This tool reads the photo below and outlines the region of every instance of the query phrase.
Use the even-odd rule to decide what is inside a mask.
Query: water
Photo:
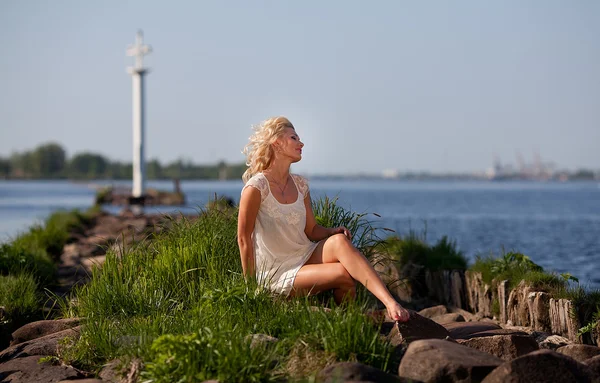
[[[325,195],[332,197],[337,196],[341,205],[357,212],[379,213],[381,218],[370,215],[375,225],[394,229],[400,234],[407,234],[411,229],[425,235],[430,244],[445,235],[456,241],[459,249],[471,260],[478,254],[500,253],[502,249],[523,252],[548,271],[569,272],[591,287],[600,287],[600,188],[597,182],[566,183],[447,181],[350,181],[315,180],[310,183],[313,198]],[[86,209],[94,202],[95,186],[108,183],[103,181],[92,184],[63,181],[0,181],[0,241],[8,240],[58,209]],[[193,213],[216,194],[230,196],[238,203],[242,181],[183,181],[181,186],[188,199],[187,207],[150,207],[149,212],[178,212]],[[172,183],[168,181],[149,182],[148,187],[172,191]],[[121,208],[109,206],[108,211],[116,212]],[[118,182],[117,185],[130,185],[130,182]]]

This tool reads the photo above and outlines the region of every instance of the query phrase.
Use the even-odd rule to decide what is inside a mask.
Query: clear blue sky
[[[506,162],[515,163],[517,150],[530,162],[535,152],[565,169],[600,167],[600,1],[374,1],[26,1],[0,1],[0,156],[33,148],[46,141],[56,141],[64,146],[69,156],[82,151],[98,152],[116,160],[131,160],[131,80],[125,69],[133,60],[125,55],[127,45],[133,43],[138,27],[144,30],[145,40],[154,50],[144,61],[152,70],[147,82],[147,155],[164,163],[180,158],[198,163],[243,162],[242,149],[251,133],[250,125],[272,115],[288,115],[305,143],[304,159],[294,169],[308,174],[370,172],[391,168],[407,171],[457,172],[483,170],[491,166],[494,153]]]

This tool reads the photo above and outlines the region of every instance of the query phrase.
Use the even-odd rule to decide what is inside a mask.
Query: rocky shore
[[[319,381],[326,382],[520,382],[600,382],[600,347],[573,343],[569,339],[523,327],[502,326],[492,319],[478,319],[475,315],[456,308],[439,305],[416,312],[412,311],[410,320],[399,325],[386,319],[381,323],[381,336],[390,340],[396,349],[397,377],[360,363],[335,363],[328,366],[319,373]],[[13,340],[8,348],[0,352],[0,377],[2,382],[52,382],[80,380],[84,382],[136,382],[142,365],[136,359],[125,364],[116,359],[103,368],[96,378],[92,372],[79,370],[71,366],[60,364],[60,357],[67,339],[74,340],[80,335],[82,322],[78,319],[64,319],[52,321],[42,321],[31,323],[12,333]],[[277,338],[255,333],[253,343],[266,342],[277,343]]]
[[[506,283],[500,283],[494,292],[477,273],[457,271],[425,272],[426,288],[416,291],[406,284],[399,283],[407,272],[379,260],[375,266],[395,295],[413,309],[409,322],[398,324],[385,317],[385,312],[374,312],[372,325],[380,327],[380,335],[394,346],[393,364],[397,367],[397,373],[393,375],[359,363],[329,363],[317,376],[318,381],[327,382],[600,382],[600,350],[598,334],[582,337],[576,333],[581,324],[569,313],[573,302],[563,299],[556,299],[543,292],[531,290],[524,283],[509,291]],[[0,382],[140,382],[141,360],[112,360],[99,371],[84,371],[62,363],[66,347],[79,337],[82,327],[92,325],[83,318],[38,321],[28,324],[12,332],[10,345],[0,352]],[[102,266],[108,248],[120,253],[137,242],[150,240],[157,234],[170,228],[174,219],[156,215],[135,215],[129,211],[119,215],[99,214],[85,227],[71,234],[71,240],[64,246],[58,270],[59,285],[54,292],[59,295],[67,293],[75,286],[87,282],[94,265]],[[251,344],[280,342],[276,338],[263,334],[253,334]],[[493,297],[499,297],[500,308],[493,308]],[[118,339],[119,342],[131,342],[131,339]]]
[[[70,243],[64,246],[58,266],[58,284],[52,291],[61,297],[71,291],[74,286],[86,283],[90,279],[92,267],[102,265],[109,249],[120,253],[135,243],[139,243],[146,240],[150,240],[156,235],[170,228],[173,222],[184,216],[167,216],[152,214],[134,214],[130,209],[124,209],[120,214],[115,215],[102,212],[95,216],[93,220],[85,227],[70,234]],[[186,215],[187,219],[195,219],[194,215]]]

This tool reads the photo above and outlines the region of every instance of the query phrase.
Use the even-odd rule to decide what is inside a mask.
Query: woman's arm
[[[261,194],[259,190],[254,187],[246,187],[243,191],[241,196],[238,217],[238,227],[237,234],[243,273],[245,279],[251,278],[255,278],[255,267],[254,248],[252,240],[252,234],[254,230],[256,219],[261,202]]]
[[[351,233],[344,227],[330,228],[326,228],[316,223],[316,221],[312,207],[310,192],[308,192],[304,200],[305,207],[306,211],[306,222],[305,233],[310,240],[316,242],[320,241],[332,235],[340,233],[345,235],[349,239],[351,239]]]

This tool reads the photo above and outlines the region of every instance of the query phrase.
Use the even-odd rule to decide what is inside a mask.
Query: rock
[[[121,381],[124,377],[126,373],[126,369],[121,359],[113,359],[107,363],[103,366],[98,375],[103,381],[110,382],[114,382],[116,383]]]
[[[583,362],[583,364],[584,364],[591,368],[596,374],[600,375],[600,355],[593,357]]]
[[[505,325],[501,327],[504,329],[509,330],[510,330],[516,333],[523,333],[534,336],[532,335],[537,331],[534,331],[531,327],[519,326],[511,326]]]
[[[99,376],[104,382],[119,383],[138,383],[139,374],[141,369],[143,366],[140,359],[135,358],[126,364],[120,359],[116,359],[112,360],[105,365],[100,372]]]
[[[556,335],[549,334],[547,333],[535,332],[531,334],[533,335],[541,350],[542,349],[546,349],[555,350],[560,347],[568,345],[573,343],[569,339]]]
[[[497,294],[499,306],[500,323],[505,324],[508,318],[507,315],[507,306],[508,294],[507,296],[509,281],[507,280],[503,280],[498,283],[497,290]]]
[[[392,343],[411,342],[422,339],[444,339],[450,335],[444,327],[427,318],[424,317],[409,309],[410,315],[409,321],[398,323],[389,334],[389,336],[401,341]]]
[[[570,300],[564,299],[556,299],[550,298],[549,303],[550,310],[549,313],[551,329],[551,332],[558,335],[563,336],[574,342],[581,343],[581,338],[577,336],[578,330],[581,326],[577,317],[569,315],[573,312],[573,304]]]
[[[418,314],[426,318],[432,319],[432,318],[446,314],[450,313],[449,312],[447,307],[443,305],[440,305],[432,307],[426,308],[418,312]]]
[[[443,340],[429,339],[416,341],[410,344],[401,362],[399,369],[399,376],[421,382],[472,382],[480,381],[490,372],[502,364],[503,360],[491,355],[465,346]]]
[[[15,359],[0,364],[0,382],[7,383],[55,382],[67,379],[77,379],[86,377],[82,372],[70,366],[61,365],[57,365],[47,362],[39,363],[41,356],[36,355],[34,356],[28,356]]]
[[[493,323],[471,322],[457,322],[453,323],[443,324],[443,326],[448,332],[451,337],[455,339],[469,339],[475,334],[491,330],[500,330],[501,327]]]
[[[462,315],[465,320],[466,321],[470,322],[471,321],[476,321],[481,318],[479,318],[475,315],[465,310],[458,308],[454,307],[450,307],[449,309],[450,313],[454,313]]]
[[[447,314],[441,315],[430,318],[434,321],[439,324],[443,324],[459,322],[465,322],[465,318],[460,314],[456,313],[449,313]]]
[[[491,308],[493,295],[491,287],[483,281],[481,273],[478,272],[466,271],[465,276],[467,307],[472,311],[484,317],[491,317]]]
[[[355,381],[392,382],[408,382],[408,381],[399,377],[391,375],[372,367],[360,363],[346,362],[340,362],[329,366],[320,371],[317,378],[317,382],[329,383]]]
[[[597,382],[600,377],[597,375],[587,366],[578,362],[567,356],[550,350],[538,350],[505,363],[494,370],[481,383],[525,382],[537,382],[542,383],[546,382],[577,383]]]
[[[466,303],[465,282],[464,274],[462,271],[454,270],[445,270],[433,271],[425,270],[425,284],[427,288],[427,292],[428,296],[439,302],[457,307],[462,307]]]
[[[465,340],[457,340],[458,343],[498,357],[506,361],[510,361],[511,360],[539,349],[538,345],[534,338],[530,336],[514,335],[495,335],[497,336],[477,337]]]
[[[579,362],[583,362],[587,360],[596,356],[600,355],[600,348],[593,346],[589,345],[577,344],[572,344],[570,345],[563,346],[556,349],[557,352],[568,356],[574,359]]]
[[[62,380],[57,383],[107,383],[102,380],[98,379],[90,378],[88,379],[78,379],[74,381],[75,380],[70,379],[66,380]]]
[[[532,322],[529,310],[528,297],[532,290],[532,289],[525,281],[521,281],[517,287],[510,291],[507,301],[506,308],[506,315],[507,323],[509,322],[519,326],[530,326]]]
[[[483,331],[471,334],[468,338],[484,337],[488,336],[505,335],[529,336],[531,335],[526,332],[502,328],[500,329],[495,329]]]
[[[78,326],[73,328],[64,330],[12,346],[0,352],[0,363],[11,359],[20,358],[33,355],[41,355],[58,356],[58,346],[60,341],[65,338],[68,337],[78,338],[80,333],[80,326]]]
[[[528,305],[532,323],[531,326],[535,331],[551,332],[550,307],[550,295],[544,292],[533,292],[528,295]]]
[[[12,333],[12,340],[9,346],[12,346],[64,330],[78,326],[80,321],[79,318],[66,318],[68,319],[46,320],[32,322],[21,327]]]

